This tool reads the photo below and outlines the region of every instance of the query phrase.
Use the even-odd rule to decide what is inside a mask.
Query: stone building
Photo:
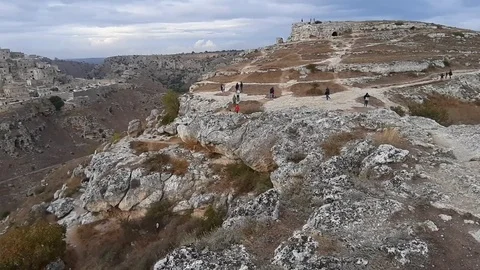
[[[10,50],[8,49],[1,49],[0,47],[0,60],[3,60],[10,59]]]

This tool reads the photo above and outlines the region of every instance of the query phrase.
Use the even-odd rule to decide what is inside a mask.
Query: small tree
[[[169,90],[162,98],[162,103],[164,107],[165,111],[165,114],[160,122],[164,125],[168,124],[174,121],[177,116],[178,116],[178,112],[180,107],[179,94],[172,90]]]
[[[50,224],[45,221],[38,221],[30,226],[21,227],[12,229],[0,237],[0,269],[41,269],[50,262],[56,260],[64,255],[66,248],[66,244],[64,240],[65,234],[65,228],[57,224]]]
[[[54,105],[56,110],[58,111],[62,110],[61,109],[64,105],[64,101],[58,96],[51,96],[49,99],[52,104]]]

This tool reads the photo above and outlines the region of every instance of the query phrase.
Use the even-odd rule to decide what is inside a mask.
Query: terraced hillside
[[[244,85],[243,100],[256,100],[262,103],[265,110],[276,110],[300,106],[315,107],[319,106],[327,109],[364,110],[361,97],[367,92],[379,102],[373,102],[373,107],[387,107],[406,104],[397,99],[392,98],[392,90],[405,87],[417,93],[427,85],[433,85],[437,88],[446,88],[456,85],[468,87],[469,81],[478,79],[480,64],[480,53],[475,45],[480,43],[480,33],[473,31],[432,24],[415,22],[383,21],[381,22],[341,22],[317,24],[300,23],[294,24],[290,41],[250,52],[245,57],[244,61],[218,70],[192,86],[189,90],[197,94],[229,102],[236,83],[242,81]],[[327,102],[322,96],[326,87],[330,87],[332,100]],[[267,99],[268,89],[275,87],[277,99]],[[453,74],[452,80],[441,79],[440,74],[451,70]],[[227,93],[219,93],[220,84],[225,84]]]

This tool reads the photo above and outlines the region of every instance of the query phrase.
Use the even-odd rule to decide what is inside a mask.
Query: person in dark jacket
[[[370,95],[367,93],[364,95],[364,106],[367,107],[368,105]]]
[[[274,98],[275,96],[274,91],[274,87],[271,87],[269,94],[270,92],[270,98]]]
[[[330,99],[330,89],[327,87],[325,91],[325,95],[327,101],[328,100]]]
[[[237,82],[235,88],[238,93],[239,88],[239,84]]]
[[[243,82],[240,82],[240,92],[243,92]]]
[[[450,78],[450,80],[453,74],[451,68],[449,72],[450,73],[448,73]]]

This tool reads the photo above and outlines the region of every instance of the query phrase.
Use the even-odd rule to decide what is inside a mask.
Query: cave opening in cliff
[[[335,30],[332,34],[332,36],[338,36],[338,34]]]

